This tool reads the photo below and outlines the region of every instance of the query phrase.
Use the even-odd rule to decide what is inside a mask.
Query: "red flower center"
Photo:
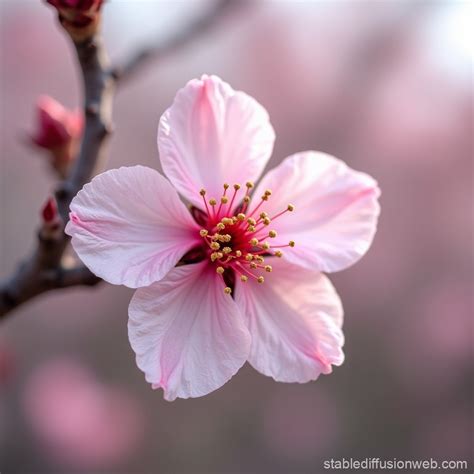
[[[216,268],[216,272],[224,277],[226,270],[233,270],[240,278],[242,282],[246,282],[250,278],[254,278],[260,283],[264,282],[263,273],[272,271],[272,266],[265,263],[265,258],[269,256],[281,257],[283,253],[281,247],[294,247],[295,243],[291,241],[284,245],[273,245],[271,241],[278,235],[272,224],[279,217],[287,212],[293,212],[294,205],[288,204],[287,208],[274,216],[270,216],[264,211],[265,203],[272,195],[272,190],[266,190],[262,196],[260,201],[252,210],[250,190],[255,186],[251,182],[247,182],[245,195],[242,200],[242,204],[233,211],[241,187],[238,183],[233,186],[234,191],[231,197],[226,194],[230,187],[227,183],[223,185],[224,191],[219,202],[214,198],[206,200],[206,190],[200,190],[206,211],[204,219],[204,225],[199,234],[204,240],[208,257]],[[232,290],[229,286],[225,286],[225,292],[230,294]]]

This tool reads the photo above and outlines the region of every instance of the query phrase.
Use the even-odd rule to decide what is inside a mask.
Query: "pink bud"
[[[48,96],[41,96],[37,102],[38,124],[38,129],[35,136],[32,137],[33,142],[40,147],[50,149],[68,144],[72,140],[78,138],[82,134],[83,120],[82,114],[77,111],[71,111],[63,107],[59,102]]]
[[[56,202],[54,198],[50,197],[47,201],[43,208],[41,212],[44,222],[48,224],[58,220],[58,211]]]
[[[79,11],[89,11],[92,9],[96,10],[100,9],[103,0],[45,0],[51,5],[58,9],[73,9]]]
[[[42,96],[38,99],[37,106],[38,122],[36,134],[31,137],[33,143],[42,148],[49,150],[51,154],[53,167],[63,175],[67,170],[71,161],[75,158],[80,138],[82,134],[84,120],[82,114],[78,111],[72,111],[65,108],[58,102],[48,96]]]
[[[58,10],[60,23],[76,43],[79,43],[94,36],[99,27],[100,21],[100,9],[104,0],[46,0],[46,2],[52,5]]]

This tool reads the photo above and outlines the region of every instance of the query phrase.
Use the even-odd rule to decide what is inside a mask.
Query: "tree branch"
[[[92,285],[98,283],[99,279],[83,266],[72,269],[65,269],[62,264],[62,257],[70,239],[64,232],[64,223],[68,221],[69,207],[73,197],[91,178],[98,162],[103,156],[106,139],[111,129],[112,103],[114,83],[101,37],[97,35],[90,39],[75,45],[84,83],[84,102],[85,128],[79,155],[68,178],[60,184],[55,194],[62,223],[54,231],[50,231],[44,223],[38,234],[37,247],[28,259],[20,265],[14,274],[0,285],[0,318],[21,304],[40,294],[54,289],[77,285]]]
[[[173,52],[186,44],[188,44],[190,40],[195,38],[206,31],[232,6],[242,5],[243,1],[233,0],[217,0],[215,4],[209,12],[205,13],[194,21],[183,30],[178,30],[172,35],[160,44],[151,45],[138,51],[127,60],[122,66],[116,67],[113,71],[114,76],[120,81],[127,80],[138,72],[147,64],[165,55]]]

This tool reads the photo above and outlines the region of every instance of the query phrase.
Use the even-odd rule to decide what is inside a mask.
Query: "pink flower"
[[[309,151],[290,156],[263,177],[254,191],[253,181],[258,180],[271,154],[275,136],[265,109],[244,92],[237,92],[216,76],[204,76],[199,80],[191,80],[177,95],[172,106],[161,117],[158,132],[158,145],[163,169],[169,181],[156,171],[142,166],[126,167],[108,171],[96,177],[80,191],[71,204],[71,219],[66,229],[79,256],[94,273],[111,283],[138,288],[129,306],[129,338],[140,368],[154,388],[163,388],[166,400],[206,395],[226,383],[247,360],[262,373],[282,382],[305,382],[331,372],[331,366],[343,363],[342,306],[335,290],[323,272],[342,270],[357,261],[368,249],[374,236],[379,209],[377,184],[370,176],[351,170],[342,162],[328,155]],[[190,212],[180,199],[178,193],[190,203]]]

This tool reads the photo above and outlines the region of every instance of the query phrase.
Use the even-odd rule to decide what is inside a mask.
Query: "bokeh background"
[[[253,96],[267,108],[278,137],[270,167],[296,151],[314,149],[333,154],[377,178],[382,190],[382,213],[375,243],[365,258],[349,270],[331,276],[345,305],[346,362],[331,375],[305,385],[277,384],[246,366],[223,388],[204,398],[168,403],[146,383],[136,365],[127,338],[127,306],[133,291],[104,284],[94,289],[72,289],[45,295],[22,307],[0,326],[0,472],[5,473],[52,472],[323,473],[323,461],[331,458],[472,459],[472,391],[473,93],[472,89],[473,19],[471,2],[335,2],[329,1],[240,1],[227,11],[204,33],[152,62],[118,91],[114,113],[115,131],[110,144],[108,168],[139,163],[159,169],[155,136],[159,116],[169,106],[178,88],[203,73],[214,73]],[[39,94],[47,93],[71,108],[81,104],[81,86],[72,46],[56,23],[53,9],[35,0],[0,0],[1,108],[1,206],[1,276],[6,276],[32,247],[41,205],[55,184],[43,154],[29,145],[28,136],[34,129],[34,104]],[[212,7],[212,1],[111,1],[104,8],[104,34],[112,59],[119,62],[144,45],[163,42]]]

